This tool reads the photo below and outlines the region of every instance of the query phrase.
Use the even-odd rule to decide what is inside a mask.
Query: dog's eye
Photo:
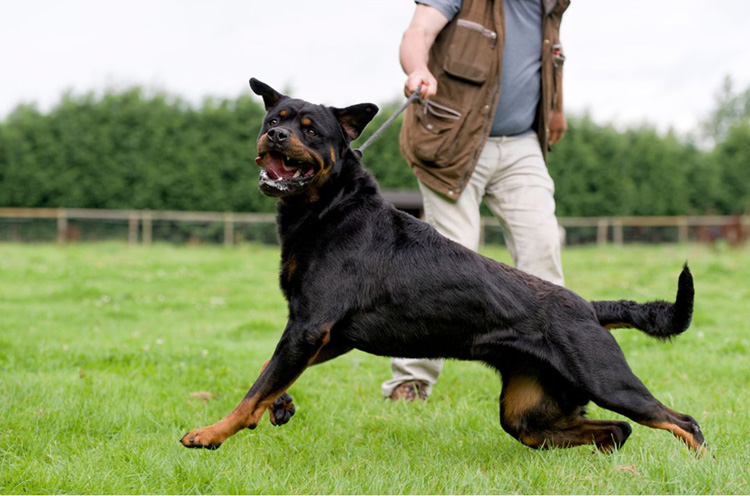
[[[310,128],[308,128],[306,132],[309,136],[313,137],[317,135],[317,133],[314,129]]]
[[[274,127],[272,126],[276,126],[278,124],[278,120],[274,118],[268,121],[268,125]]]

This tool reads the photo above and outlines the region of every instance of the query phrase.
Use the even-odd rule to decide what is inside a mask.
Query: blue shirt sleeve
[[[430,6],[438,10],[450,21],[459,13],[462,4],[462,0],[415,0],[415,3]]]

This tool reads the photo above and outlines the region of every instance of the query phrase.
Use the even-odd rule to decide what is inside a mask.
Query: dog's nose
[[[281,143],[287,140],[290,136],[290,132],[283,128],[277,127],[270,129],[267,133],[268,138],[273,142]]]

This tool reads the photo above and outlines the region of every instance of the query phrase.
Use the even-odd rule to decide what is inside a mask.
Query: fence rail
[[[223,241],[225,245],[233,245],[235,240],[235,226],[243,224],[270,224],[275,222],[275,214],[259,213],[203,212],[136,210],[116,210],[61,208],[0,208],[0,219],[32,220],[37,219],[57,220],[57,242],[62,243],[70,241],[68,220],[124,221],[128,223],[128,239],[130,244],[151,244],[153,239],[153,221],[163,221],[207,223],[223,223]],[[624,228],[671,227],[677,228],[677,242],[688,242],[690,228],[713,228],[719,230],[717,236],[732,242],[743,242],[750,233],[750,215],[743,216],[640,216],[562,217],[558,219],[560,226],[566,229],[575,228],[596,228],[596,243],[601,244],[624,244]],[[481,241],[483,245],[488,227],[500,227],[498,220],[492,217],[483,217],[481,221]]]
[[[596,228],[596,242],[601,245],[609,243],[609,231],[612,230],[612,243],[620,245],[624,243],[624,227],[646,228],[651,227],[676,227],[678,234],[677,238],[680,243],[688,242],[690,227],[706,228],[711,227],[721,230],[715,236],[724,238],[731,242],[739,243],[744,241],[750,231],[750,216],[737,216],[613,216],[591,217],[564,217],[558,218],[559,224],[565,229],[579,227]],[[483,238],[487,226],[500,226],[499,221],[493,217],[482,217],[482,234]]]

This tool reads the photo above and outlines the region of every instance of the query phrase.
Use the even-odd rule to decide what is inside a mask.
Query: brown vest
[[[420,180],[428,186],[454,200],[458,198],[468,182],[490,131],[499,97],[504,38],[504,16],[502,0],[464,0],[460,12],[438,35],[430,51],[428,65],[438,84],[438,94],[421,105],[411,105],[406,111],[400,135],[401,152]],[[544,7],[541,79],[541,95],[534,127],[542,144],[547,144],[547,122],[550,109],[562,107],[562,51],[559,39],[560,21],[571,0],[542,0]],[[546,158],[547,145],[541,147]]]

